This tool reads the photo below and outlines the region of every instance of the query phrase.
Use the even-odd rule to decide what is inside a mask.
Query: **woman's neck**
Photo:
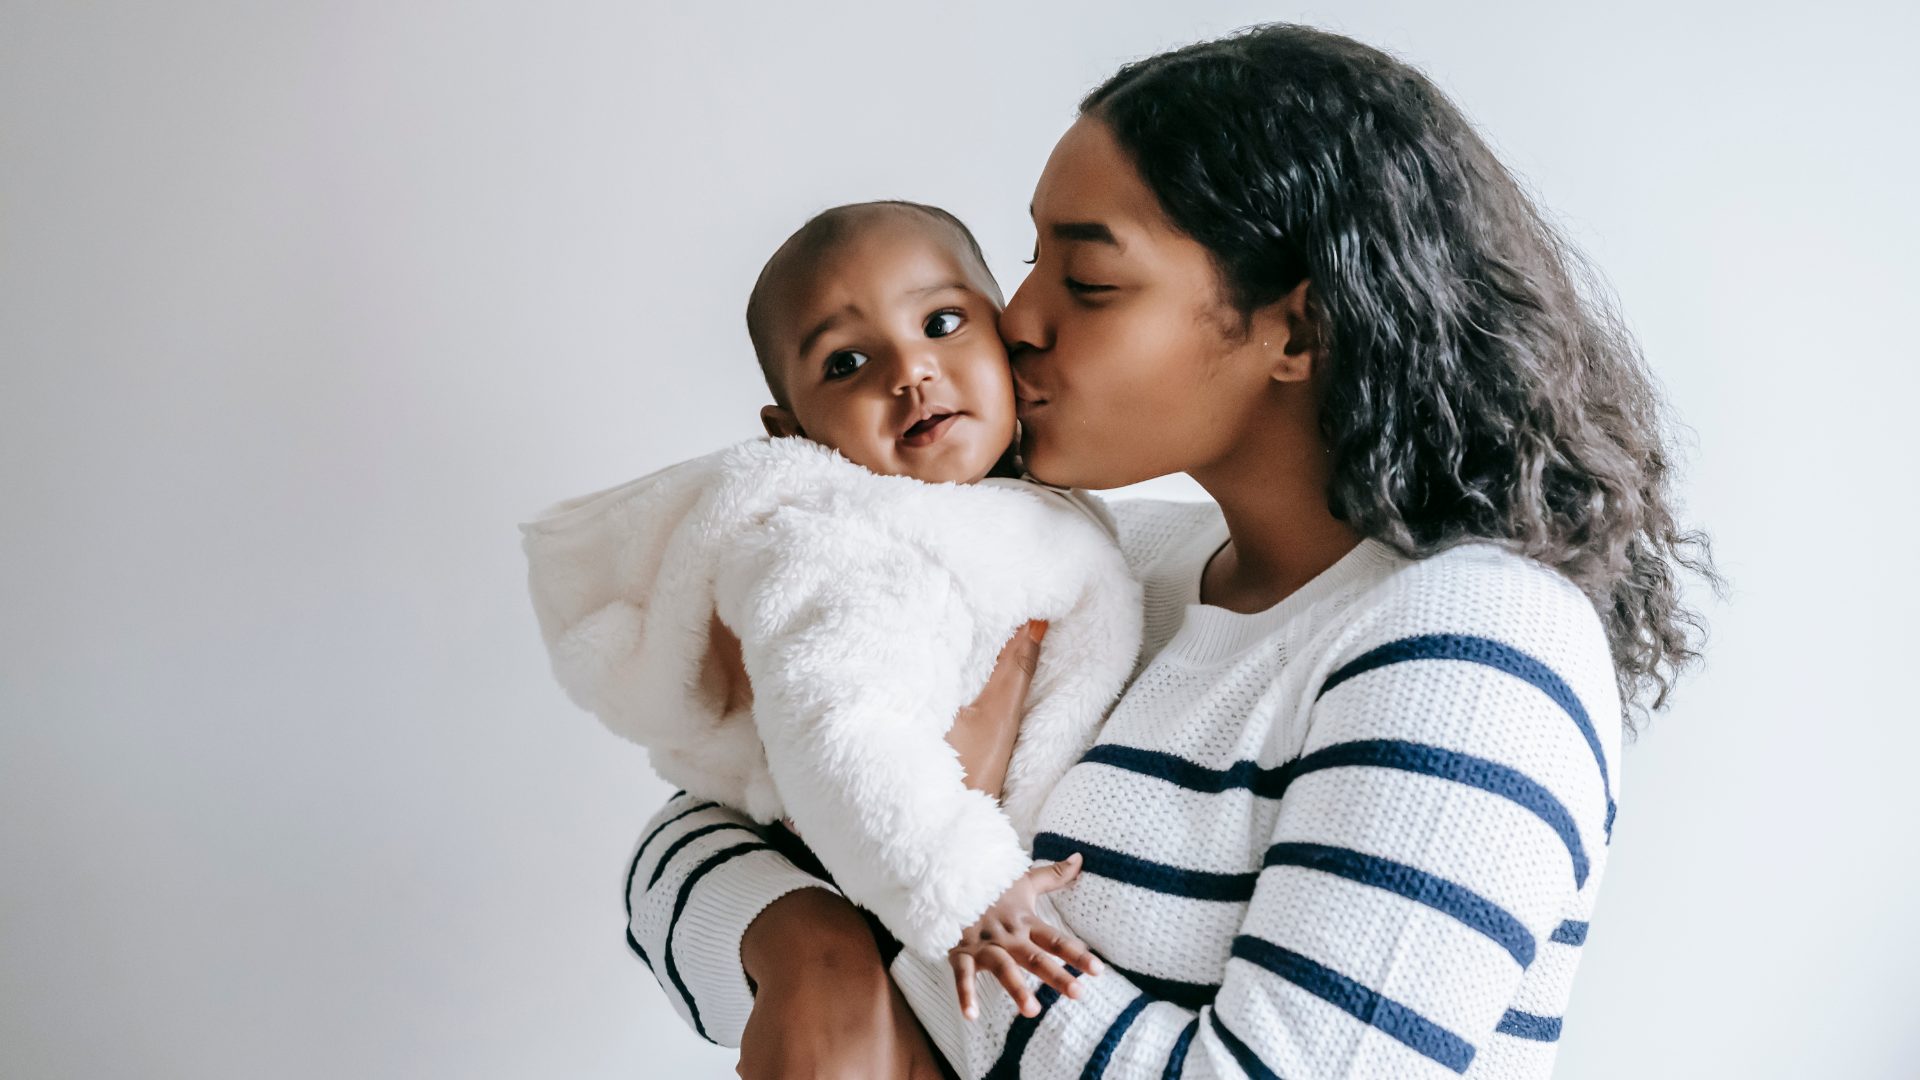
[[[1236,448],[1215,465],[1190,473],[1220,505],[1231,538],[1211,560],[1201,577],[1201,602],[1241,613],[1259,612],[1276,605],[1340,560],[1360,543],[1362,536],[1328,511],[1329,458],[1316,426],[1283,423],[1255,426],[1260,435]]]

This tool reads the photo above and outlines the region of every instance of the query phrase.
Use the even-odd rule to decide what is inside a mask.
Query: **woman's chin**
[[[1098,468],[1090,470],[1085,466],[1093,463],[1076,460],[1073,456],[1050,452],[1042,446],[1029,449],[1023,448],[1022,459],[1026,472],[1034,479],[1054,487],[1096,489],[1112,485],[1098,484]]]

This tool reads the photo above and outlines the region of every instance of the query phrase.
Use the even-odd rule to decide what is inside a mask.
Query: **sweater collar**
[[[1186,606],[1182,625],[1161,655],[1177,655],[1188,663],[1209,664],[1232,657],[1271,637],[1289,623],[1326,600],[1344,592],[1368,588],[1405,564],[1406,560],[1387,545],[1367,538],[1330,567],[1269,609],[1245,614],[1200,602],[1200,582],[1207,562],[1228,538],[1223,520],[1197,537],[1186,574],[1185,596]]]

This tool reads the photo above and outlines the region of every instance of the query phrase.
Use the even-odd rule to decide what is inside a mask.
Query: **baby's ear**
[[[777,438],[805,435],[793,414],[786,408],[776,405],[769,405],[762,408],[760,415],[767,433],[770,437]]]

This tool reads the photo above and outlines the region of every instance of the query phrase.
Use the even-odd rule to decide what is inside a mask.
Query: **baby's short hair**
[[[824,258],[889,214],[904,211],[925,216],[964,241],[964,253],[998,294],[996,284],[976,238],[962,221],[943,208],[902,200],[878,200],[837,206],[818,213],[791,235],[770,257],[757,278],[746,308],[747,329],[760,367],[774,401],[785,408],[788,403],[773,353],[768,294],[777,286],[815,271]]]

